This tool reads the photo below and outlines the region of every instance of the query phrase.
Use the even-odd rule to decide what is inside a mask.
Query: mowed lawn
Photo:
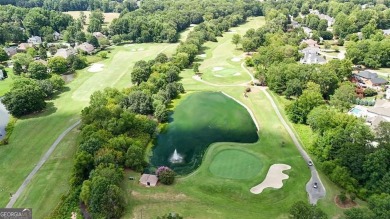
[[[14,78],[18,77],[13,74],[12,69],[8,68],[6,68],[7,74],[8,74],[8,78],[4,79],[5,80],[0,80],[0,97],[2,96],[9,91],[14,80]]]
[[[1,171],[0,182],[0,206],[3,207],[9,202],[9,193],[15,193],[24,180],[58,136],[72,124],[76,122],[80,117],[81,110],[88,105],[90,94],[105,87],[113,87],[122,88],[131,86],[131,67],[136,61],[152,59],[160,52],[165,51],[172,52],[176,48],[177,44],[143,44],[141,45],[121,46],[113,47],[109,54],[109,58],[100,63],[104,64],[103,71],[95,73],[88,72],[88,68],[77,72],[77,76],[74,81],[66,85],[66,91],[59,95],[55,99],[48,102],[48,106],[46,111],[19,119],[11,136],[9,145],[0,147],[0,167]],[[14,207],[28,207],[33,205],[38,207],[33,209],[35,215],[44,215],[55,207],[59,201],[59,197],[68,189],[68,182],[70,175],[73,157],[69,155],[57,160],[54,166],[49,162],[44,165],[28,186]],[[68,144],[62,143],[58,146],[57,150],[62,151],[67,150]],[[143,48],[143,50],[132,51],[132,47],[137,48]],[[76,134],[71,133],[70,137],[75,141]],[[47,188],[43,192],[42,185],[43,181]],[[39,206],[43,206],[44,210],[41,214]],[[75,149],[68,151],[69,154],[73,153]],[[64,186],[59,189],[56,189],[59,185]],[[58,182],[64,182],[64,184],[58,184]]]
[[[278,119],[265,95],[258,91],[251,92],[248,99],[242,96],[241,87],[237,88],[233,87],[219,88],[209,87],[204,90],[222,90],[246,104],[254,113],[256,118],[260,125],[260,140],[253,144],[225,143],[216,143],[210,146],[205,155],[201,166],[193,173],[178,179],[175,185],[171,186],[160,185],[155,188],[145,188],[133,182],[126,180],[123,185],[127,190],[125,194],[129,194],[129,205],[134,207],[128,209],[127,215],[123,218],[139,218],[141,214],[146,218],[153,218],[171,212],[176,212],[187,218],[286,218],[290,206],[296,201],[300,200],[307,201],[305,186],[310,177],[310,173],[308,167],[293,144],[288,134]],[[286,172],[290,178],[284,181],[284,185],[280,190],[268,189],[257,196],[249,192],[250,188],[260,183],[264,178],[270,166],[276,163],[289,164],[293,168]],[[225,158],[224,162],[229,163],[234,159],[245,160],[242,165],[258,165],[253,169],[242,173],[238,172],[246,168],[241,167],[231,173],[230,177],[222,177],[215,174],[229,174],[227,170],[212,170],[213,166],[217,165],[217,169],[222,166],[221,153]],[[230,154],[222,154],[227,151],[238,152],[235,157]],[[249,160],[246,156],[255,156],[254,160]],[[129,172],[127,176],[135,174]],[[236,177],[242,179],[232,179]]]
[[[209,82],[217,84],[238,84],[248,82],[251,80],[250,76],[240,67],[245,58],[245,54],[239,46],[237,47],[231,42],[234,34],[240,34],[242,37],[246,32],[246,31],[252,28],[256,29],[262,26],[265,22],[264,17],[257,17],[253,18],[249,18],[248,22],[238,27],[231,28],[230,32],[223,33],[223,37],[217,37],[218,42],[208,42],[204,43],[205,53],[197,58],[201,61],[200,71],[202,74],[202,79]]]

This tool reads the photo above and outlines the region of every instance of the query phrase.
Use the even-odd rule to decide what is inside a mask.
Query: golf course
[[[247,55],[242,50],[231,42],[233,34],[244,35],[246,31],[252,28],[256,29],[265,23],[265,17],[250,17],[246,23],[234,28],[217,38],[218,42],[208,42],[203,45],[203,54],[199,54],[195,60],[200,64],[199,70],[201,77],[195,77],[193,69],[185,69],[180,73],[181,81],[186,92],[172,102],[168,122],[157,135],[149,155],[150,173],[158,166],[169,166],[179,174],[174,184],[169,186],[159,184],[155,187],[146,188],[138,183],[140,173],[125,169],[125,179],[121,184],[127,204],[123,218],[156,218],[169,212],[176,212],[187,218],[288,218],[289,208],[297,201],[308,202],[306,184],[311,176],[310,170],[267,97],[265,88],[250,86],[253,75],[243,64]],[[171,56],[179,44],[153,43],[131,44],[109,47],[108,58],[77,72],[74,80],[66,84],[66,91],[49,101],[47,109],[42,112],[18,119],[8,145],[0,148],[2,177],[0,179],[0,206],[6,206],[10,199],[10,193],[14,194],[60,134],[80,119],[81,110],[88,105],[90,95],[94,92],[109,87],[121,89],[131,87],[131,71],[138,60],[151,60],[161,53]],[[34,209],[34,218],[45,218],[56,206],[69,189],[69,180],[72,170],[74,155],[77,149],[79,129],[74,128],[59,143],[51,155],[27,185],[13,207],[28,207]],[[342,210],[334,204],[333,198],[339,189],[321,174],[328,195],[317,203],[331,218],[342,215]],[[284,169],[279,180],[283,182],[279,188],[266,188],[256,195],[250,190],[264,181],[270,168],[276,164],[292,167]],[[176,151],[182,162],[169,162]],[[183,41],[192,28],[190,28],[180,35]],[[251,92],[244,93],[249,86]],[[135,180],[127,179],[135,176]]]

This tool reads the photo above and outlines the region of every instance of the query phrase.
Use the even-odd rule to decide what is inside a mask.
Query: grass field
[[[0,80],[0,97],[4,95],[5,93],[9,91],[13,82],[14,78],[18,77],[13,74],[12,69],[8,68],[6,68],[6,69],[8,76],[9,77],[4,80]]]
[[[253,144],[225,143],[217,143],[210,145],[205,154],[201,166],[194,172],[186,176],[179,177],[174,186],[160,185],[154,188],[145,188],[132,181],[125,181],[123,185],[126,191],[129,204],[124,218],[153,218],[171,212],[176,212],[187,218],[288,218],[288,210],[293,203],[300,200],[307,202],[307,196],[305,186],[310,177],[309,169],[292,142],[288,134],[274,112],[268,100],[262,92],[254,87],[246,99],[242,94],[246,86],[239,86],[235,87],[225,86],[214,87],[193,79],[193,70],[186,70],[181,73],[183,85],[187,91],[223,91],[237,99],[251,109],[260,126],[259,141]],[[263,180],[270,166],[277,163],[289,164],[293,168],[285,172],[289,177],[280,190],[267,189],[258,195],[251,194],[249,189]],[[214,43],[213,48],[209,46],[201,66],[201,70],[218,66],[226,66],[231,64],[232,53],[234,45],[224,47],[226,51],[215,53],[219,45],[225,42],[219,39],[219,43]],[[325,199],[319,201],[319,206],[332,218],[342,215],[342,211],[333,202],[334,195],[338,194],[340,190],[326,178],[323,179],[328,194]],[[207,70],[202,77],[206,81],[218,84],[241,84],[240,78],[226,80],[221,77],[206,76]],[[256,161],[249,162],[250,158],[245,158],[248,153],[256,157],[260,167],[255,171],[249,173],[249,170],[243,171],[233,164],[245,166],[249,163],[253,165]],[[135,172],[127,172],[125,176],[135,176]],[[262,22],[262,18],[256,18],[258,22]],[[245,24],[239,28],[249,28]],[[308,134],[304,141],[310,140]],[[174,105],[182,100],[176,100]],[[308,130],[303,127],[301,131]]]
[[[248,29],[253,28],[257,29],[266,21],[262,18],[249,18],[247,23],[235,28],[231,28],[231,31],[223,34],[223,37],[218,37],[218,42],[208,42],[204,44],[206,58],[202,63],[201,61],[200,71],[202,74],[202,79],[209,82],[217,84],[238,84],[248,82],[251,80],[250,76],[242,69],[240,65],[245,57],[245,55],[241,49],[237,49],[235,45],[231,42],[233,34],[240,34],[242,37]]]
[[[261,172],[262,164],[261,160],[254,155],[245,151],[241,150],[229,149],[231,150],[225,150],[221,151],[217,154],[215,156],[211,163],[209,168],[210,172],[216,176],[229,179],[249,179],[254,177]]]
[[[80,118],[80,113],[83,107],[87,106],[90,94],[105,87],[113,87],[122,88],[131,86],[131,79],[130,75],[131,69],[135,62],[139,60],[146,60],[154,58],[158,53],[163,52],[172,54],[178,44],[144,44],[140,45],[122,46],[113,47],[107,59],[101,62],[104,66],[102,72],[93,73],[88,72],[88,68],[77,72],[77,78],[67,85],[65,92],[59,94],[57,98],[48,102],[48,107],[44,112],[22,118],[18,120],[10,140],[10,144],[6,146],[0,147],[0,158],[1,156],[0,168],[2,173],[0,177],[0,206],[4,206],[9,202],[9,193],[14,193],[28,174],[58,136],[68,127]],[[67,156],[64,155],[62,158],[46,163],[38,173],[32,180],[17,202],[13,207],[22,207],[35,206],[34,215],[42,216],[51,211],[59,201],[60,196],[68,189],[68,180],[71,169],[71,164],[73,159],[71,155]],[[74,153],[74,147],[72,151],[66,143],[61,143],[56,150],[60,151],[64,151],[68,154]],[[68,137],[70,141],[74,141],[77,135],[71,132]],[[131,51],[131,48],[144,48],[143,50],[135,51]],[[44,185],[47,185],[45,192],[41,192]],[[52,155],[51,159],[55,159],[56,155]],[[43,205],[45,210],[40,211]],[[61,184],[61,188],[55,188]]]

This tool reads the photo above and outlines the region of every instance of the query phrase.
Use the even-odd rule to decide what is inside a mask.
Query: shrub
[[[369,97],[377,95],[377,91],[374,89],[370,88],[366,88],[364,91],[364,95],[367,97]]]
[[[104,51],[102,52],[101,52],[98,54],[100,57],[105,59],[106,57],[107,59],[107,53],[108,52]]]
[[[345,192],[346,191],[342,191],[339,196],[338,196],[340,201],[342,202],[340,203],[345,203],[347,199]]]
[[[249,87],[247,87],[245,91],[247,92],[251,92],[251,88]]]
[[[156,174],[160,182],[166,185],[170,185],[173,184],[175,177],[175,172],[169,168],[165,166],[161,166],[156,170]]]

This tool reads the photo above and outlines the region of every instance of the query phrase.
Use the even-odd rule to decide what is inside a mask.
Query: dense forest
[[[131,11],[137,9],[137,4],[135,0],[75,0],[1,0],[0,5],[8,5],[8,4],[20,7],[31,8],[38,7],[49,10],[64,11],[78,11],[95,10],[99,9],[105,12],[114,12]]]

